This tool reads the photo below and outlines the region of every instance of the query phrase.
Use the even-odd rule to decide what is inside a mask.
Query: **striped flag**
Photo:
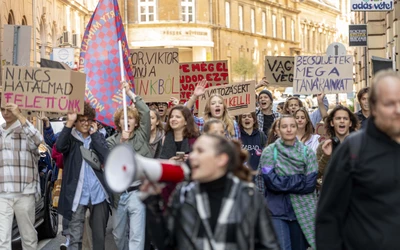
[[[86,98],[96,110],[97,114],[97,120],[109,126],[114,126],[113,116],[117,108],[121,106],[122,102],[122,92],[120,88],[121,75],[118,42],[120,39],[123,50],[123,59],[126,79],[134,88],[133,81],[133,71],[129,59],[129,50],[123,25],[120,14],[117,0],[100,0],[86,28],[82,41],[80,57],[80,66],[86,74]]]

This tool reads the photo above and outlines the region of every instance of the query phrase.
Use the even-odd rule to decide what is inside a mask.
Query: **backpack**
[[[365,144],[365,136],[362,129],[361,131],[353,132],[345,139],[349,141],[350,149],[350,170],[353,170],[356,166],[359,160],[360,152],[361,154],[362,145]]]

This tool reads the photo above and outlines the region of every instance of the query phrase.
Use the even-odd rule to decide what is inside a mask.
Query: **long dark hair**
[[[331,123],[334,119],[336,112],[342,110],[347,112],[349,116],[350,120],[352,124],[349,130],[350,133],[355,131],[359,129],[360,125],[358,118],[346,107],[341,105],[338,105],[333,109],[325,119],[324,122],[325,128],[329,137],[333,137],[337,135],[336,134],[333,126],[331,126]]]
[[[212,138],[215,142],[214,149],[216,150],[216,154],[219,155],[224,153],[227,154],[229,159],[227,164],[228,168],[228,171],[232,172],[236,176],[240,179],[246,181],[251,181],[252,177],[251,170],[244,165],[248,158],[248,152],[241,148],[241,143],[237,140],[229,140],[224,137],[217,135],[209,134],[205,134],[201,136],[206,136]]]
[[[184,129],[183,134],[184,138],[197,138],[199,135],[199,131],[197,125],[195,124],[193,116],[190,110],[185,106],[181,105],[177,105],[171,109],[169,113],[165,131],[166,131],[166,133],[173,130],[170,126],[170,119],[171,115],[174,110],[177,110],[181,112],[186,122],[186,125]]]
[[[270,129],[269,130],[267,137],[267,146],[275,142],[279,137],[279,135],[275,134],[275,131],[278,126],[279,128],[280,118],[277,118],[272,124]]]

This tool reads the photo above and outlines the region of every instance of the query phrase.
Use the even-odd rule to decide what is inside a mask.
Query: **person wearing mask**
[[[150,109],[151,128],[150,129],[150,139],[149,143],[151,151],[153,158],[159,158],[161,150],[162,142],[163,137],[164,139],[165,133],[164,126],[160,116],[157,109]]]
[[[262,249],[279,250],[279,246],[266,205],[258,192],[254,189],[254,185],[248,182],[251,178],[251,173],[243,164],[246,159],[246,153],[240,149],[240,142],[232,141],[217,135],[203,134],[195,143],[192,151],[189,156],[189,160],[192,167],[191,182],[181,184],[176,190],[164,217],[160,205],[159,189],[149,182],[141,188],[143,192],[154,194],[144,201],[150,215],[149,227],[153,241],[159,250],[170,249],[184,250],[221,249],[237,250],[248,249]]]
[[[39,154],[39,146],[43,140],[40,133],[24,116],[16,104],[12,103],[7,103],[1,107],[1,114],[5,121],[0,127],[0,137],[1,141],[0,152],[0,171],[1,175],[0,192],[0,249],[11,249],[11,243],[14,214],[17,221],[19,231],[21,236],[22,246],[25,250],[37,250],[38,239],[34,224],[35,224],[35,201],[40,197],[40,188],[38,168]]]
[[[316,196],[317,164],[316,156],[312,149],[306,146],[298,140],[296,136],[298,127],[295,118],[291,115],[281,115],[279,126],[280,137],[276,142],[268,146],[262,153],[258,172],[264,182],[265,190],[261,190],[265,195],[269,209],[271,213],[274,226],[280,245],[283,250],[305,250],[310,246],[315,250],[315,231],[314,227],[315,223]]]
[[[145,208],[138,198],[138,192],[141,181],[136,181],[125,191],[120,194],[114,194],[113,233],[114,239],[119,250],[143,250],[145,246]],[[149,145],[151,125],[150,116],[150,110],[141,97],[134,94],[130,88],[128,82],[122,82],[122,88],[125,88],[127,94],[133,102],[135,107],[127,106],[127,125],[128,130],[124,130],[124,116],[122,107],[117,110],[114,116],[114,122],[119,133],[115,134],[107,139],[108,148],[111,150],[116,146],[120,144],[127,144],[138,154],[145,157],[152,158],[153,156]]]
[[[203,131],[204,123],[213,118],[223,121],[226,130],[225,133],[228,138],[240,139],[240,131],[239,127],[237,123],[230,115],[224,100],[222,96],[217,94],[213,94],[207,101],[203,113],[203,117],[194,116],[195,122],[201,132]],[[204,79],[198,83],[192,95],[186,105],[187,108],[192,109],[193,106],[198,98],[204,94],[206,90],[207,81]]]
[[[327,112],[329,105],[328,100],[325,95],[326,94],[318,94],[317,97],[318,106],[319,108],[315,110],[310,114],[309,114],[311,122],[312,122],[313,128],[316,128],[317,123],[321,121],[323,118],[327,116]],[[284,106],[284,110],[285,114],[289,114],[294,115],[295,112],[300,108],[304,106],[302,101],[297,97],[292,96],[288,98],[287,99]]]
[[[247,163],[251,168],[252,170],[256,171],[258,168],[259,162],[263,149],[266,147],[267,139],[266,135],[261,131],[259,129],[257,121],[255,111],[250,113],[246,113],[239,115],[239,124],[241,131],[241,135],[242,149],[246,150],[249,154],[249,159]]]
[[[342,143],[349,134],[359,129],[359,122],[356,116],[346,107],[340,105],[335,107],[325,119],[324,125],[327,132],[327,134],[330,139],[325,140],[319,143],[316,153],[318,161],[318,189],[320,190],[324,173],[334,149],[338,144]]]
[[[257,101],[259,105],[256,111],[257,118],[260,129],[265,133],[263,134],[268,134],[269,129],[271,128],[272,124],[275,120],[279,118],[280,114],[272,110],[273,106],[273,98],[271,92],[267,90],[263,90],[259,93]]]
[[[103,172],[100,168],[100,164],[104,164],[108,150],[107,143],[104,136],[98,130],[97,124],[94,120],[96,116],[96,110],[85,101],[84,106],[83,115],[78,115],[76,111],[67,114],[67,121],[57,140],[56,145],[57,151],[63,154],[64,162],[61,191],[60,193],[58,211],[62,216],[69,220],[70,244],[68,248],[73,250],[82,248],[83,229],[86,211],[90,209],[90,226],[92,230],[92,235],[93,249],[105,250],[105,241],[106,229],[110,210],[109,203],[112,203],[112,196],[105,183]],[[99,164],[95,166],[90,158],[86,158],[85,152],[91,149],[98,158]]]
[[[365,128],[365,127],[367,123],[367,120],[370,115],[370,110],[368,100],[370,88],[369,87],[365,87],[360,90],[359,91],[357,94],[357,98],[360,105],[361,110],[355,113],[359,120],[361,125],[360,129]]]
[[[400,238],[398,234],[400,230],[400,198],[399,194],[400,176],[399,164],[400,148],[400,77],[398,73],[391,70],[377,72],[373,79],[369,96],[370,116],[367,121],[367,126],[363,129],[348,136],[335,151],[325,173],[324,184],[322,188],[317,210],[316,227],[316,237],[317,249],[331,250],[386,249],[398,249],[400,245]]]
[[[297,134],[297,138],[307,146],[311,148],[314,152],[315,153],[319,144],[319,140],[320,136],[318,134],[314,134],[314,129],[308,113],[304,107],[299,109],[294,113],[294,116],[298,125]]]

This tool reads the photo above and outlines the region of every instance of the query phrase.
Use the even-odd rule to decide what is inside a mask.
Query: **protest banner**
[[[256,107],[255,88],[255,81],[248,82],[241,83],[235,83],[226,85],[207,88],[205,94],[199,98],[199,117],[203,116],[204,109],[207,102],[213,94],[218,94],[222,96],[228,109],[230,115],[237,115],[250,112],[254,112]]]
[[[343,56],[295,56],[295,64],[293,86],[293,94],[312,94],[323,93],[327,94],[332,93],[349,93],[353,91],[353,55],[347,55]]]
[[[293,80],[294,60],[294,56],[265,56],[265,76],[272,87],[274,85],[282,87],[289,87],[293,86]]]
[[[180,98],[179,67],[179,60],[178,49],[172,48],[174,49],[136,49],[130,50],[130,59],[133,66],[133,70],[135,82],[135,86],[136,94],[142,97],[145,102],[169,102],[171,96],[172,97]]]
[[[207,80],[207,84],[206,88],[211,87],[224,85],[228,84],[229,78],[228,67],[227,60],[222,60],[220,61],[197,62],[185,63],[180,63],[179,70],[180,68],[180,99],[181,103],[187,102],[192,95],[198,81],[205,79]]]
[[[42,111],[64,113],[72,112],[76,109],[78,114],[83,114],[86,75],[79,72],[55,69],[29,67],[5,66],[3,73],[3,78],[2,106],[10,102],[18,105],[21,110],[25,110]]]

